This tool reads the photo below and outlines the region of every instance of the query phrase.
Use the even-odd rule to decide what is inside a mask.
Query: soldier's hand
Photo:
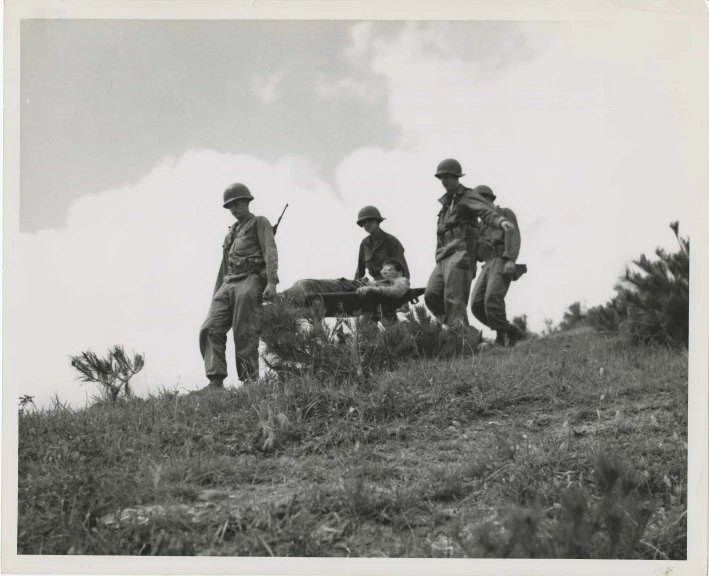
[[[270,300],[274,298],[277,294],[277,289],[276,284],[273,284],[269,283],[263,293],[263,296],[265,300]]]
[[[365,296],[369,290],[368,287],[359,287],[356,292],[359,296]]]
[[[505,220],[500,224],[504,231],[513,231],[515,228],[513,224],[509,221]]]
[[[514,276],[514,275],[516,271],[516,264],[513,262],[509,260],[505,262],[503,273],[507,276],[511,276],[510,277]]]

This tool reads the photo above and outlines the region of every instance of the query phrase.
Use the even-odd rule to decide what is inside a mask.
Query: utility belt
[[[467,227],[463,226],[457,226],[457,227],[446,229],[443,233],[439,235],[442,240],[444,245],[449,243],[454,240],[467,238],[469,234]]]
[[[485,262],[497,257],[502,257],[505,252],[505,246],[500,244],[496,245],[485,244],[483,245],[478,245],[478,252],[479,260]]]
[[[230,260],[228,266],[228,273],[224,281],[232,281],[240,279],[253,274],[260,274],[265,269],[266,265],[264,259],[259,257],[249,257]]]

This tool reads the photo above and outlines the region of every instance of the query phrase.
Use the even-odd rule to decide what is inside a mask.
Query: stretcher
[[[305,305],[311,306],[318,301],[322,303],[325,311],[325,317],[334,317],[366,315],[371,315],[375,318],[383,317],[389,319],[396,319],[396,313],[398,309],[408,304],[415,304],[419,302],[419,297],[425,293],[425,288],[412,288],[402,297],[398,299],[393,299],[374,294],[368,294],[364,296],[360,296],[354,292],[317,293],[306,296]]]

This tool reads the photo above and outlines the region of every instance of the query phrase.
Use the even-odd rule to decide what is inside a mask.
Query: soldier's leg
[[[303,301],[307,295],[319,293],[350,292],[356,291],[358,287],[363,286],[362,282],[351,280],[344,278],[338,279],[305,279],[297,281],[288,289],[281,293],[284,297],[294,299],[298,301]]]
[[[469,326],[467,312],[468,303],[470,296],[470,290],[473,277],[473,270],[467,252],[461,250],[453,254],[442,263],[445,284],[444,297],[446,324],[451,327],[458,325]]]
[[[265,277],[253,274],[242,280],[233,284],[234,288],[232,292],[233,304],[233,312],[232,323],[234,335],[237,375],[243,383],[246,379],[256,379],[259,374],[259,357],[258,348],[259,344],[258,327],[256,323],[258,317],[256,313],[262,302],[262,293],[266,286]]]
[[[229,284],[224,284],[213,297],[208,314],[200,330],[199,337],[200,350],[204,360],[206,376],[212,382],[218,385],[227,377],[227,366],[225,357],[227,334],[232,326],[232,311],[229,294]]]
[[[503,273],[505,262],[502,258],[495,258],[484,267],[489,269],[487,285],[484,297],[485,309],[487,317],[489,321],[489,327],[493,330],[500,332],[506,332],[510,326],[506,316],[505,298],[510,286],[510,278]]]
[[[442,322],[445,322],[444,289],[445,285],[441,265],[437,263],[428,281],[424,294],[424,301],[426,306],[431,313]]]
[[[471,301],[471,309],[474,317],[484,325],[489,327],[489,323],[485,306],[485,300],[488,282],[488,275],[489,265],[483,265],[482,269],[473,289]]]

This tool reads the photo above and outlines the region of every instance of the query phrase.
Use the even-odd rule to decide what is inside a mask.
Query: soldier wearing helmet
[[[526,266],[516,264],[521,245],[521,238],[516,216],[511,209],[495,206],[499,213],[515,226],[505,230],[490,226],[483,222],[478,233],[476,260],[484,263],[472,292],[471,309],[476,319],[489,328],[497,332],[496,344],[504,346],[513,345],[518,341],[526,338],[526,334],[507,320],[504,300],[512,281],[517,280],[526,270]],[[473,189],[491,202],[496,199],[494,192],[487,186],[482,185]]]
[[[384,219],[378,209],[373,206],[366,206],[358,212],[357,224],[367,232],[368,236],[363,239],[360,246],[357,269],[355,273],[355,280],[365,277],[367,270],[374,280],[380,280],[383,262],[389,258],[394,258],[404,266],[404,277],[411,278],[404,254],[404,248],[398,239],[380,228],[380,224]]]
[[[467,307],[472,280],[475,276],[476,260],[476,243],[479,218],[493,228],[508,228],[512,226],[504,217],[498,214],[491,201],[473,190],[462,185],[459,180],[463,175],[460,163],[454,159],[446,159],[439,163],[435,175],[440,181],[445,190],[445,194],[439,198],[441,209],[438,215],[437,230],[436,265],[429,279],[424,296],[427,307],[440,321],[448,326],[468,326]]]
[[[353,292],[367,284],[366,272],[368,272],[375,282],[383,280],[382,269],[386,260],[392,258],[398,261],[403,267],[403,276],[409,280],[410,274],[404,254],[404,248],[397,238],[381,229],[380,224],[384,219],[378,209],[373,206],[365,206],[358,212],[357,223],[367,234],[360,245],[357,269],[353,280],[345,278],[335,279],[306,279],[297,281],[294,285],[282,294],[299,298],[308,294],[318,293]]]
[[[259,368],[258,335],[250,326],[263,299],[271,299],[277,295],[278,273],[278,255],[272,226],[265,217],[253,215],[250,211],[250,203],[254,198],[246,185],[235,183],[224,191],[224,206],[237,220],[229,229],[224,241],[222,259],[208,315],[201,328],[199,338],[201,351],[209,384],[204,390],[223,388],[223,381],[228,375],[225,355],[227,334],[231,328],[234,336],[237,374],[241,381],[257,378]]]

